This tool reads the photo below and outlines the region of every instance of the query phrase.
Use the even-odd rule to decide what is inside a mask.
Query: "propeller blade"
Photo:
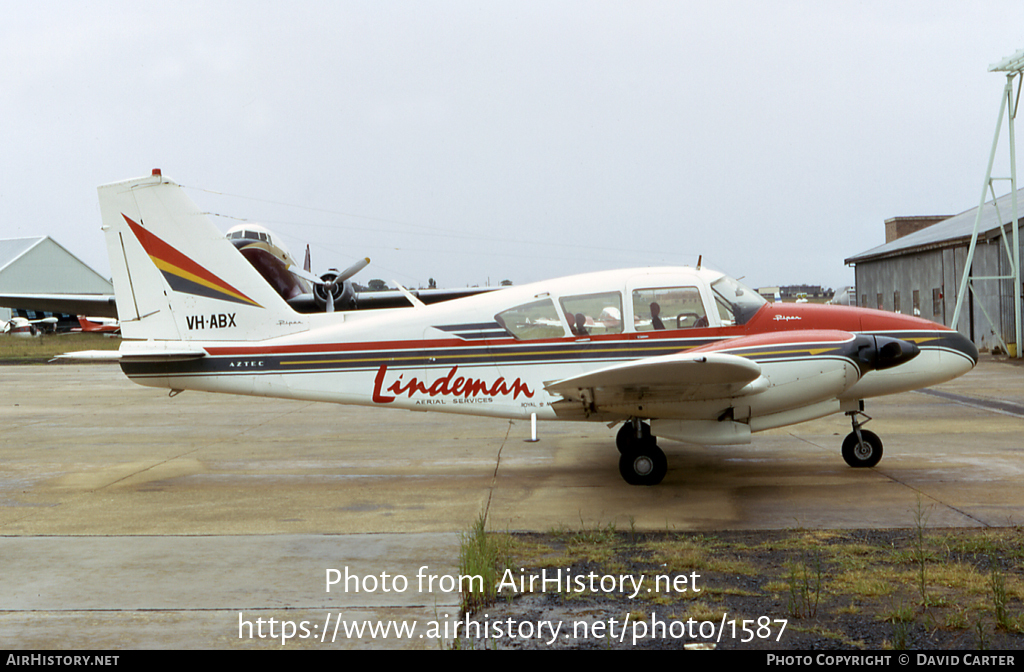
[[[336,282],[344,281],[348,279],[364,268],[370,263],[370,259],[367,257],[358,261],[343,271],[341,273],[335,281]]]
[[[308,244],[307,244],[305,252],[305,256],[303,270],[307,273],[311,271],[310,248]]]

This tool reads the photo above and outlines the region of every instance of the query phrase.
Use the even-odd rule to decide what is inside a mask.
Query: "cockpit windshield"
[[[724,326],[742,325],[749,321],[767,302],[760,294],[734,279],[727,276],[723,276],[711,284],[718,308],[719,314]]]

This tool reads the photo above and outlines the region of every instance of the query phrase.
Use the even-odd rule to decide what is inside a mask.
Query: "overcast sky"
[[[18,2],[0,0],[0,238],[48,235],[108,276],[95,187],[161,169],[227,229],[243,217],[280,233],[297,259],[308,241],[317,272],[370,256],[373,263],[356,278],[454,286],[511,280],[517,284],[580,272],[631,266],[707,264],[758,285],[808,283],[836,287],[854,282],[842,259],[883,243],[886,217],[958,213],[977,206],[1005,79],[987,67],[1024,47],[1024,2],[1014,1],[746,2],[479,2]]]

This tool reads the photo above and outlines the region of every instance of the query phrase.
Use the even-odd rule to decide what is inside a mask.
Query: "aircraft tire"
[[[882,457],[883,451],[882,443],[879,437],[871,431],[861,429],[861,433],[864,442],[863,446],[859,445],[856,433],[852,431],[845,439],[842,446],[842,454],[844,459],[849,466],[855,468],[871,468],[878,464]]]
[[[638,443],[632,423],[628,421],[619,429],[616,438],[616,446],[620,454],[635,452]],[[641,444],[654,443],[655,439],[651,436],[650,425],[646,423],[641,423],[641,427],[642,439],[640,439]]]
[[[619,466],[621,474],[625,481],[631,485],[657,485],[662,481],[667,472],[667,459],[662,450],[652,443],[648,444],[631,452],[623,453],[620,457]]]

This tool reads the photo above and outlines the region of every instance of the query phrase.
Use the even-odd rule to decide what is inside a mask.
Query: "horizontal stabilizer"
[[[207,355],[203,349],[180,348],[152,349],[135,349],[128,351],[98,350],[81,351],[61,354],[56,356],[52,361],[57,360],[99,362],[136,362],[140,363],[184,361],[198,359]]]

